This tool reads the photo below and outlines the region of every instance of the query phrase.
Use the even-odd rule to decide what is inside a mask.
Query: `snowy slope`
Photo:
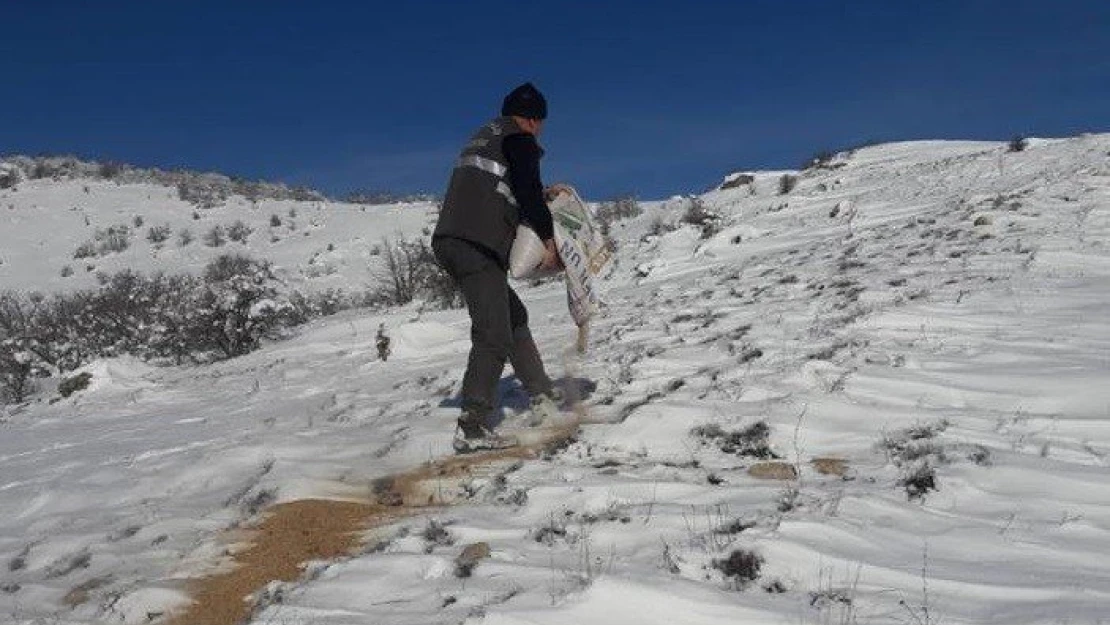
[[[110,181],[81,179],[65,180],[33,179],[20,182],[15,189],[0,190],[0,290],[70,291],[95,285],[97,272],[115,273],[127,268],[146,273],[197,272],[218,254],[243,253],[273,262],[279,276],[293,286],[307,292],[338,288],[361,290],[375,282],[376,253],[384,239],[413,238],[435,220],[435,204],[421,203],[369,206],[324,201],[264,200],[252,202],[241,196],[232,196],[221,206],[204,210],[180,199],[176,188],[152,184],[118,184]],[[74,253],[86,242],[95,241],[96,232],[123,225],[130,230],[130,246],[124,251],[77,259]],[[225,229],[240,221],[253,231],[245,243],[230,241],[218,248],[205,245],[205,234],[218,226]],[[151,228],[169,226],[170,238],[158,246],[146,238]],[[182,245],[181,232],[188,231],[193,241]]]
[[[676,223],[687,200],[647,203],[642,217],[613,224],[619,247],[612,275],[604,283],[609,306],[594,328],[590,352],[581,359],[565,355],[572,336],[561,285],[520,286],[550,369],[594,390],[587,400],[588,420],[576,442],[550,456],[500,467],[440,494],[457,502],[376,530],[377,546],[350,558],[319,564],[300,582],[272,585],[253,623],[1098,623],[1110,602],[1110,354],[1110,134],[1062,140],[1033,140],[1025,153],[982,142],[920,142],[875,146],[838,159],[838,168],[804,172],[791,194],[778,196],[778,173],[755,173],[752,186],[708,193],[701,199],[722,217],[721,232],[705,241],[691,225],[653,236],[654,222]],[[197,368],[154,368],[127,358],[93,363],[94,387],[71,398],[8,410],[0,429],[0,616],[13,623],[145,622],[187,601],[184,581],[225,563],[230,534],[268,503],[311,497],[366,498],[375,479],[448,454],[468,336],[464,312],[420,312],[415,306],[379,316],[354,311],[312,323],[296,337],[235,360]],[[770,452],[799,472],[793,480],[758,479],[750,471],[762,461],[715,438],[761,423],[769,427]],[[740,548],[762,557],[757,578],[745,584],[713,567]],[[454,576],[452,561],[465,544],[488,541],[491,553],[466,579]],[[373,335],[381,322],[390,330],[395,350],[388,364],[377,361]],[[308,248],[274,246],[280,265],[298,266]],[[525,404],[509,379],[504,400],[510,414]],[[6,263],[5,284],[39,284]],[[322,209],[340,251],[340,216]],[[47,186],[20,190],[21,203],[53,192]],[[430,541],[432,518],[447,530]],[[27,220],[24,231],[47,232]]]

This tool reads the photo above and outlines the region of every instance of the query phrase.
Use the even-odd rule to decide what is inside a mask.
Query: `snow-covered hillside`
[[[435,204],[423,202],[368,206],[323,200],[308,201],[261,199],[254,201],[236,194],[214,208],[201,208],[180,198],[178,188],[149,183],[121,184],[114,181],[76,178],[56,181],[48,179],[24,179],[13,188],[0,191],[0,290],[62,292],[95,286],[97,273],[112,274],[129,268],[144,273],[196,273],[219,254],[242,253],[273,262],[278,276],[293,287],[310,293],[339,288],[358,291],[372,286],[377,280],[383,239],[414,238],[435,221]],[[99,250],[110,228],[114,232],[126,231],[127,247],[121,251]],[[239,221],[250,231],[244,242],[232,240],[226,232]],[[214,247],[208,237],[215,227],[223,229],[223,244]],[[152,229],[164,233],[165,241],[150,240]]]
[[[752,182],[699,198],[717,218],[706,229],[680,223],[690,198],[645,203],[643,215],[612,224],[617,260],[603,285],[608,302],[585,356],[571,355],[572,333],[561,284],[519,285],[549,367],[570,388],[585,392],[585,422],[575,440],[558,451],[437,482],[433,506],[374,529],[355,555],[310,565],[298,581],[271,584],[259,593],[252,622],[293,624],[560,623],[1099,623],[1110,601],[1110,318],[1110,134],[1034,141],[1022,153],[982,142],[915,142],[870,147],[801,173],[793,190],[780,196],[781,172],[751,174]],[[382,479],[448,455],[469,331],[463,311],[426,312],[416,305],[379,315],[352,311],[308,324],[297,336],[236,359],[200,367],[156,368],[130,358],[95,362],[92,387],[65,399],[45,395],[4,413],[0,441],[0,620],[16,623],[161,622],[188,602],[191,579],[225,568],[244,535],[235,533],[271,504],[313,498],[375,502]],[[25,183],[0,198],[7,216],[0,287],[69,288],[56,271],[91,232],[141,213],[147,224],[173,219],[174,230],[192,224],[191,212],[162,189]],[[327,243],[361,272],[366,248],[388,231],[420,232],[432,207],[323,207],[298,209],[298,232],[258,251],[296,276]],[[200,267],[199,246],[153,252],[145,243],[96,262],[137,268]],[[252,217],[258,238],[278,209],[243,206],[201,212],[201,221]],[[476,542],[490,547],[468,576],[456,576],[455,557]],[[393,341],[390,361],[378,361],[374,334],[383,323]],[[513,379],[504,382],[507,417],[526,405]],[[359,287],[366,274],[339,269],[333,286]]]

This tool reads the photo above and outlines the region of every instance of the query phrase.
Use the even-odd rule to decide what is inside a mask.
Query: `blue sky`
[[[504,92],[529,79],[547,95],[551,114],[543,138],[545,180],[573,182],[592,200],[631,192],[645,199],[703,191],[734,170],[796,167],[814,153],[869,141],[926,138],[1008,139],[1016,135],[1055,136],[1110,130],[1110,1],[761,1],[653,3],[639,1],[532,3],[473,0],[392,2],[192,1],[100,2],[0,0],[0,153],[69,153],[148,166],[192,168],[313,186],[338,195],[355,188],[442,193],[454,155],[474,127],[497,113]]]

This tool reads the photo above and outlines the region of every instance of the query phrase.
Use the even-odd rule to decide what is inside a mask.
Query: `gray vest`
[[[518,208],[507,179],[508,165],[502,151],[504,137],[524,131],[511,117],[499,117],[481,127],[463,149],[453,171],[433,236],[458,238],[478,244],[493,252],[503,265],[507,267],[509,254],[520,220]]]

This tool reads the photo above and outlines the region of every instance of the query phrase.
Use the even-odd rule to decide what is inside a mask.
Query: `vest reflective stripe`
[[[461,167],[466,166],[475,167],[500,178],[504,177],[508,171],[507,167],[496,161],[477,155],[467,155],[459,158],[456,166]]]
[[[520,221],[519,206],[511,187],[511,168],[503,153],[503,142],[505,138],[525,131],[510,117],[499,117],[478,128],[452,163],[453,169],[433,236],[457,238],[476,244],[492,252],[502,266],[508,266],[508,257]]]
[[[473,167],[496,176],[499,179],[495,188],[496,192],[500,194],[508,200],[510,204],[517,206],[517,201],[510,188],[503,178],[508,172],[508,167],[494,160],[477,155],[466,155],[459,158],[456,167]]]
[[[513,206],[517,206],[517,201],[510,188],[504,181],[499,181],[496,187],[496,191],[507,199]]]

